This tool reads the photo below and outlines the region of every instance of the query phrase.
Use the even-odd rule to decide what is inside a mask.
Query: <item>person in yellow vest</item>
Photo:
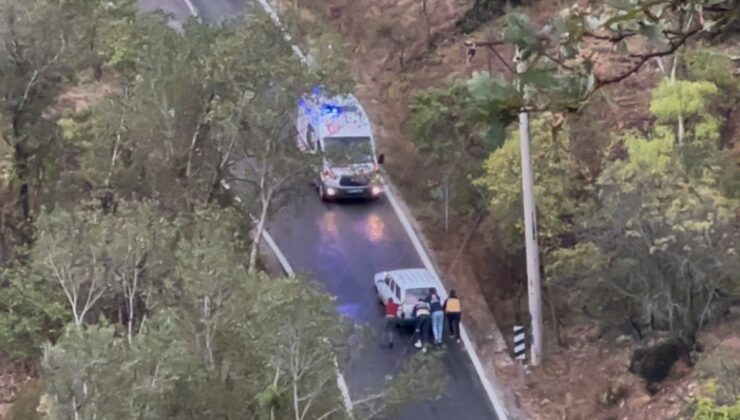
[[[449,296],[445,301],[443,308],[446,316],[451,338],[456,339],[459,344],[460,341],[460,331],[461,309],[460,299],[458,298],[455,290],[450,290]]]

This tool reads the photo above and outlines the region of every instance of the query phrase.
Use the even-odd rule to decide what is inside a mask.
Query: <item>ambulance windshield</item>
[[[365,164],[374,162],[371,141],[369,137],[328,137],[323,140],[324,146],[324,152],[327,160],[332,164],[338,166],[346,166],[354,164]]]

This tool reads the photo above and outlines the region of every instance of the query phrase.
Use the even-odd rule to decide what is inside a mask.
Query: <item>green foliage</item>
[[[459,159],[471,148],[482,146],[486,149],[495,150],[499,145],[481,141],[485,140],[476,129],[478,125],[470,121],[470,96],[464,84],[459,81],[444,89],[431,89],[419,92],[413,96],[410,107],[411,115],[408,123],[415,146],[435,163],[443,163]]]
[[[7,355],[15,359],[33,359],[40,356],[43,342],[53,341],[60,335],[65,324],[71,320],[64,298],[55,285],[47,281],[35,270],[22,266],[18,266],[0,271],[0,346]]]
[[[692,176],[701,176],[709,167],[718,165],[720,160],[718,141],[720,134],[720,124],[721,118],[716,116],[712,105],[717,102],[718,87],[711,82],[701,81],[672,80],[668,78],[662,80],[652,93],[653,97],[649,107],[657,118],[658,124],[655,128],[655,135],[663,141],[672,141],[677,143],[676,148],[680,154],[683,165]]]
[[[696,409],[693,416],[693,420],[736,420],[740,419],[740,399],[731,406],[725,406],[717,405],[715,402],[708,398],[703,398],[698,401]]]
[[[719,193],[716,178],[710,172],[700,177],[690,177],[678,162],[678,157],[668,135],[651,141],[634,137],[628,138],[625,144],[629,157],[622,161],[615,161],[604,170],[597,183],[599,194],[599,209],[584,222],[584,236],[596,246],[602,256],[597,258],[589,257],[582,262],[590,264],[577,270],[594,274],[589,282],[595,281],[601,291],[602,305],[621,302],[631,309],[624,316],[635,317],[654,327],[690,337],[722,307],[721,296],[736,287],[738,234],[733,212],[738,204],[728,200]],[[600,268],[592,266],[596,260],[603,264]]]
[[[550,116],[545,115],[535,119],[531,127],[532,145],[532,163],[535,170],[535,192],[537,200],[539,235],[545,249],[544,253],[558,246],[561,237],[572,233],[574,229],[573,221],[585,210],[581,195],[585,186],[580,172],[580,168],[570,151],[570,138],[567,128],[550,125],[549,120]],[[521,166],[519,134],[517,130],[512,130],[502,148],[493,152],[484,164],[484,174],[476,183],[486,189],[490,196],[490,212],[504,234],[499,240],[506,244],[505,248],[514,256],[523,250],[523,225],[521,219]]]
[[[489,140],[486,142],[492,145],[491,150],[502,143],[505,135],[506,126],[515,120],[519,110],[524,104],[524,100],[521,94],[514,84],[510,83],[499,77],[493,77],[487,73],[478,72],[468,81],[467,86],[473,101],[472,108],[472,117],[474,121],[486,121],[489,126],[486,136]]]
[[[740,93],[740,82],[734,74],[735,70],[731,59],[727,55],[704,48],[700,48],[689,51],[685,55],[685,60],[687,67],[689,79],[695,81],[706,81],[714,84],[721,90],[725,99],[729,96],[737,98],[738,93]]]
[[[692,116],[706,111],[710,101],[718,91],[717,87],[714,83],[706,81],[695,82],[678,80],[673,82],[665,78],[653,91],[653,99],[651,103],[651,111],[658,117],[660,121],[667,121],[676,118],[679,114],[687,116]]]
[[[699,375],[707,381],[706,385],[703,387],[706,394],[716,403],[722,405],[731,405],[740,400],[740,360],[730,347],[720,345],[719,347],[703,354],[696,367]]]
[[[663,79],[653,91],[653,98],[650,105],[650,110],[658,119],[660,123],[673,122],[679,117],[688,118],[699,116],[708,118],[707,112],[710,102],[718,92],[717,86],[713,82],[703,81],[694,82],[681,80],[671,81],[668,79]],[[711,133],[714,137],[713,141],[718,137],[718,133]]]

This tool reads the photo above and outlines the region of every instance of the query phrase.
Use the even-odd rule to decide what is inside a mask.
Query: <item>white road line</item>
[[[199,14],[197,9],[194,5],[191,0],[183,0],[193,17],[199,18]]]
[[[277,258],[279,262],[286,274],[290,276],[294,276],[295,274],[290,264],[285,256],[278,247],[273,238],[267,231],[265,228],[263,231],[263,238]]]
[[[425,268],[435,276],[440,289],[446,296],[447,293],[431,260],[417,233],[403,210],[385,178],[382,179],[385,187],[386,197],[410,239],[420,258]],[[509,417],[504,405],[499,396],[488,379],[479,357],[469,336],[463,324],[460,325],[461,338],[486,393],[493,406],[496,413],[501,420],[505,420]]]
[[[300,49],[299,47],[294,44],[291,36],[285,29],[282,24],[277,13],[267,0],[257,0],[263,9],[269,16],[275,24],[277,26],[281,29],[284,39],[290,44],[293,51],[296,56],[305,64],[310,67],[310,63],[304,53]]]

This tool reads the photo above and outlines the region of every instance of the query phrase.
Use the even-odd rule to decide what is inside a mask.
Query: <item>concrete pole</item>
[[[525,231],[526,263],[527,269],[529,309],[531,321],[532,344],[531,349],[531,366],[538,366],[541,362],[543,351],[542,324],[541,297],[540,270],[537,229],[536,208],[534,190],[534,181],[530,150],[530,137],[529,116],[527,110],[523,109],[519,116],[520,143],[522,175],[522,191]],[[527,63],[518,52],[515,57],[517,74],[524,73],[527,69]],[[524,88],[520,84],[520,89]]]

